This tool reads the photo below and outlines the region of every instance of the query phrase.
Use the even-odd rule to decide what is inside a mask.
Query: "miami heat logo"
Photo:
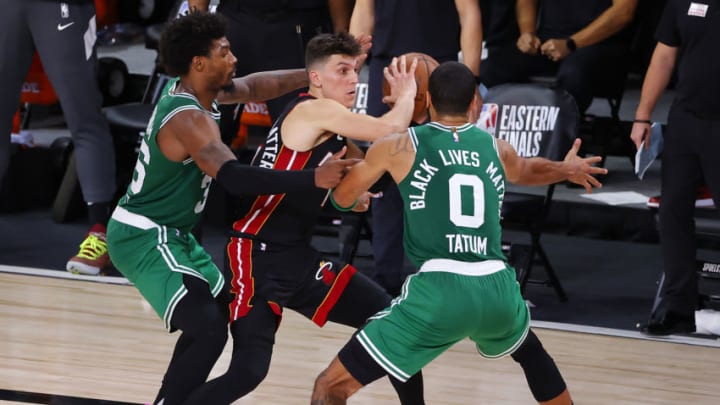
[[[479,118],[476,124],[477,127],[484,130],[494,136],[496,131],[499,108],[498,104],[490,103],[485,103],[482,107]]]
[[[315,275],[316,280],[322,280],[326,285],[331,286],[336,278],[336,274],[332,271],[333,263],[329,262],[321,261],[320,266]]]

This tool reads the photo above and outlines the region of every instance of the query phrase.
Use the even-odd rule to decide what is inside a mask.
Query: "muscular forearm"
[[[615,3],[606,10],[590,24],[581,30],[571,36],[578,47],[583,47],[595,44],[604,40],[615,34],[627,26],[632,20],[636,4],[635,0],[628,0]]]
[[[518,26],[520,34],[527,33],[536,33],[537,17],[537,0],[517,0],[516,7],[516,13]]]
[[[668,48],[662,44],[658,44],[652,58],[643,83],[639,105],[636,111],[635,118],[645,120],[649,119],[660,96],[669,83],[674,67],[675,60],[674,53],[668,54],[664,47]],[[670,51],[674,51],[671,47]]]
[[[530,186],[551,184],[566,180],[572,175],[571,168],[565,162],[553,161],[543,158],[527,158],[522,160],[522,167],[517,178],[511,180],[512,182],[519,185],[528,185]]]
[[[401,96],[395,103],[392,109],[379,118],[382,121],[390,126],[389,131],[385,131],[377,134],[377,138],[393,133],[404,131],[408,126],[412,118],[414,107],[414,98],[407,96]]]
[[[352,15],[350,22],[350,33],[356,36],[360,34],[365,34],[372,35],[374,28],[374,0],[356,0]]]
[[[464,64],[471,70],[476,77],[479,77],[482,47],[482,24],[480,10],[476,0],[472,0],[470,4],[458,9],[461,27],[460,40],[460,45]],[[459,0],[456,0],[456,4],[460,4]]]
[[[301,192],[311,190],[316,188],[314,170],[309,169],[300,171],[285,171],[266,169],[243,164],[236,160],[230,160],[223,164],[215,177],[216,181],[228,191],[233,194],[279,194],[291,192]]]
[[[195,9],[203,11],[207,11],[209,6],[210,0],[188,0],[188,4],[190,9]]]
[[[263,101],[278,97],[294,90],[308,86],[307,75],[305,69],[288,69],[286,70],[278,70],[254,73],[242,78],[234,79],[235,87],[232,92],[224,92],[218,97],[218,101],[225,104],[242,103],[249,101]]]

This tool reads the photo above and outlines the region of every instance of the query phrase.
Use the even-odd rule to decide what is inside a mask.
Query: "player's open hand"
[[[596,156],[585,158],[578,156],[578,152],[582,142],[579,138],[574,141],[573,145],[565,157],[564,163],[568,165],[569,174],[567,180],[573,183],[583,186],[587,193],[592,193],[592,187],[601,188],[602,184],[593,175],[607,174],[608,170],[604,168],[593,166],[602,161],[602,157]]]
[[[359,44],[361,48],[361,54],[359,58],[357,63],[356,70],[359,72],[368,57],[368,53],[372,45],[372,36],[364,33],[359,33],[355,38]]]
[[[360,161],[360,159],[342,159],[348,149],[344,146],[343,149],[335,154],[316,169],[315,170],[315,185],[320,188],[329,189],[337,186],[342,179],[351,167]]]
[[[390,87],[390,95],[383,97],[382,102],[389,105],[393,105],[399,98],[404,96],[414,101],[417,91],[417,86],[415,80],[415,71],[418,61],[414,57],[408,68],[408,61],[405,55],[398,57],[394,57],[390,65],[384,68],[383,73],[386,80]]]

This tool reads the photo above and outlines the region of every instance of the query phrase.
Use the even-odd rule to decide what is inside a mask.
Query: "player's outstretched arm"
[[[393,87],[398,99],[392,109],[381,117],[373,117],[369,115],[353,113],[336,100],[329,98],[320,98],[304,102],[297,105],[284,121],[282,129],[284,134],[292,134],[293,139],[283,138],[287,146],[297,150],[307,150],[315,145],[319,134],[328,132],[340,134],[350,139],[365,141],[372,141],[387,135],[405,130],[408,126],[411,120],[414,107],[414,100],[417,89],[414,77],[414,72],[418,60],[409,61],[403,57],[394,59],[390,67],[386,69],[386,76]]]
[[[609,172],[604,168],[593,166],[601,161],[601,157],[582,158],[577,155],[582,141],[577,138],[563,161],[553,161],[543,158],[523,158],[518,156],[516,151],[508,142],[498,139],[498,145],[507,180],[513,183],[523,185],[546,185],[566,180],[583,186],[589,194],[593,187],[599,188],[603,185],[593,176]]]
[[[406,130],[405,132],[397,133],[379,139],[370,146],[363,160],[356,164],[334,190],[331,196],[335,204],[341,208],[348,208],[354,205],[357,200],[361,196],[388,171],[396,182],[402,181],[410,169],[415,153]]]
[[[185,160],[189,155],[203,172],[210,176],[230,192],[234,194],[276,194],[311,190],[317,187],[329,189],[337,185],[347,171],[356,161],[352,160],[341,160],[345,149],[335,155],[319,168],[299,171],[279,171],[251,166],[238,161],[233,153],[221,140],[219,130],[215,122],[206,114],[198,110],[188,110],[179,113],[169,120],[160,131],[158,143],[165,156],[170,160],[178,162]]]
[[[278,97],[297,89],[303,88],[308,86],[307,74],[304,69],[286,69],[284,70],[276,70],[253,73],[242,77],[233,79],[233,86],[226,90],[221,90],[218,94],[217,99],[219,103],[224,104],[245,103],[251,101],[263,101]]]

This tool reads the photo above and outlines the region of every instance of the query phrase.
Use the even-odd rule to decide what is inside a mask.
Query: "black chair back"
[[[520,156],[526,158],[541,157],[556,161],[563,159],[577,136],[580,114],[573,98],[565,90],[534,84],[508,84],[493,87],[488,92],[477,125],[499,139],[505,140],[513,146]],[[523,291],[529,279],[530,272],[535,259],[539,258],[545,268],[548,280],[541,282],[553,286],[562,301],[568,299],[540,242],[544,222],[550,208],[555,185],[548,185],[543,192],[535,194],[508,191],[505,195],[502,209],[503,227],[527,231],[530,236],[530,244],[503,244],[509,246],[509,259],[517,271],[520,284]]]

